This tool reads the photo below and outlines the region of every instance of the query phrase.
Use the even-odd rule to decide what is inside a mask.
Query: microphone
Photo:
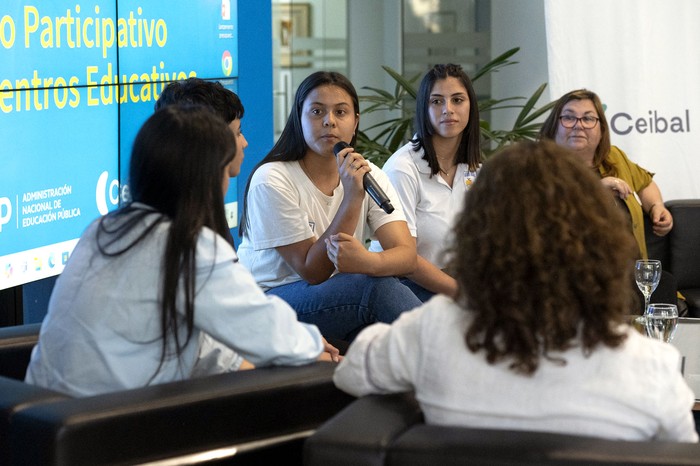
[[[370,173],[365,173],[363,177],[363,185],[365,190],[376,203],[388,214],[392,213],[394,209],[388,197],[377,183]],[[342,140],[334,145],[333,150],[334,154],[337,156],[339,152],[345,148],[349,147],[351,146]]]

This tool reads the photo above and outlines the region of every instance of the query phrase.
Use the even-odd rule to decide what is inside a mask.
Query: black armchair
[[[0,375],[10,378],[19,380],[23,380],[25,375],[33,347],[38,342],[38,336],[41,324],[33,324],[0,328]]]
[[[661,442],[627,442],[549,433],[424,425],[419,407],[411,394],[400,395],[369,396],[358,399],[323,425],[306,442],[304,448],[305,466],[332,465],[336,466],[383,465],[420,466],[479,465],[510,466],[524,464],[553,465],[681,465],[700,464],[700,444]]]
[[[688,306],[688,316],[693,317],[700,317],[700,261],[698,257],[700,253],[700,199],[669,200],[665,204],[672,215],[674,220],[674,227],[666,237],[658,237],[652,233],[648,219],[645,223],[645,233],[649,257],[661,260],[663,269],[671,273],[677,283],[678,290],[686,299]]]
[[[700,261],[698,257],[700,253],[700,199],[693,200],[674,200],[667,203],[669,209],[674,219],[674,227],[669,235],[669,250],[670,270],[678,281],[678,289],[684,296],[689,307],[689,315],[693,317],[700,317]]]
[[[23,378],[31,349],[37,338],[38,326],[34,328],[1,328],[0,334],[0,465],[77,465],[131,464],[162,460],[188,461],[195,456],[215,453],[224,458],[235,456],[236,464],[253,463],[275,451],[296,451],[296,457],[287,457],[285,464],[301,464],[301,444],[316,428],[355,399],[337,389],[331,379],[336,364],[319,362],[305,366],[265,368],[213,376],[82,398],[74,398],[15,380]],[[18,339],[17,332],[26,334]]]

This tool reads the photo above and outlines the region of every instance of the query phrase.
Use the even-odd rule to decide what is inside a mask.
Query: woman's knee
[[[419,306],[423,303],[408,287],[401,283],[399,279],[395,277],[375,277],[372,286],[368,305],[382,322],[390,322],[394,320],[403,312]]]

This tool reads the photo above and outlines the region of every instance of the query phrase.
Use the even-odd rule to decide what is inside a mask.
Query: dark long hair
[[[195,253],[198,237],[203,227],[207,227],[232,243],[224,211],[223,190],[223,179],[225,167],[236,154],[235,137],[224,121],[205,107],[186,107],[170,105],[154,113],[140,129],[133,144],[129,172],[132,201],[123,207],[108,214],[100,220],[97,235],[99,251],[106,256],[118,256],[130,250],[151,234],[158,225],[164,222],[170,222],[164,255],[160,266],[163,279],[159,293],[160,316],[162,336],[162,350],[160,364],[154,375],[159,371],[168,354],[170,337],[174,339],[176,355],[180,355],[191,338],[194,324],[196,281]],[[143,222],[148,222],[148,227],[124,247],[116,248],[117,241],[130,233],[132,229]],[[178,297],[181,292],[184,296],[183,305],[187,332],[183,342],[179,333]]]
[[[416,99],[415,130],[416,135],[412,141],[414,150],[418,152],[421,148],[425,151],[423,158],[428,162],[432,175],[439,174],[440,168],[432,140],[435,130],[430,121],[429,110],[431,93],[436,81],[452,77],[457,78],[465,88],[470,102],[469,119],[467,126],[463,132],[457,152],[457,163],[467,163],[471,170],[475,170],[481,162],[481,153],[480,144],[481,140],[480,125],[480,119],[476,95],[471,81],[460,65],[452,64],[438,64],[428,71],[421,81]]]
[[[275,161],[294,161],[302,159],[308,150],[308,146],[304,138],[301,116],[304,102],[308,95],[317,88],[326,85],[336,86],[344,90],[351,97],[355,114],[359,116],[359,100],[356,90],[348,78],[338,72],[326,71],[318,71],[305,78],[299,86],[295,94],[294,103],[284,128],[279,138],[267,155],[254,167],[248,180],[244,191],[243,204],[239,226],[239,236],[243,237],[246,232],[249,222],[247,206],[247,196],[249,191],[250,183],[255,171],[263,165]],[[349,145],[354,146],[356,141],[356,135],[354,135]]]
[[[593,168],[597,169],[603,166],[603,172],[612,176],[616,176],[617,172],[608,159],[611,147],[610,130],[605,114],[603,105],[598,95],[592,91],[585,89],[577,89],[569,92],[565,94],[558,100],[540,129],[539,138],[544,139],[555,140],[559,124],[559,118],[565,105],[569,102],[575,100],[589,100],[592,102],[597,114],[601,131],[601,139],[595,151],[593,162]]]
[[[473,352],[484,351],[489,364],[508,359],[512,370],[526,374],[535,372],[542,358],[565,363],[552,354],[580,345],[584,353],[590,353],[598,345],[616,347],[625,340],[621,327],[635,302],[631,275],[638,248],[622,214],[614,205],[596,175],[576,156],[563,147],[549,141],[529,142],[514,144],[485,162],[476,181],[466,196],[465,206],[456,223],[450,266],[460,287],[459,303],[474,316],[465,336],[468,348]]]

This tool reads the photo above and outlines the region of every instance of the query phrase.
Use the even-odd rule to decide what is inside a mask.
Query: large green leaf
[[[543,83],[527,101],[518,115],[514,124],[514,127],[518,127],[522,125],[524,120],[526,119],[529,113],[533,110],[536,103],[544,91],[547,85],[546,83]]]
[[[495,58],[490,61],[486,64],[480,69],[475,72],[474,75],[470,77],[472,81],[476,81],[482,76],[488,73],[497,72],[501,68],[518,63],[509,60],[511,56],[515,55],[519,51],[519,47],[515,47],[507,51]]]
[[[391,68],[387,66],[381,66],[396,82],[406,92],[415,100],[417,94],[417,90],[414,83],[417,81],[421,74],[416,74],[412,79],[406,79],[397,72]]]

